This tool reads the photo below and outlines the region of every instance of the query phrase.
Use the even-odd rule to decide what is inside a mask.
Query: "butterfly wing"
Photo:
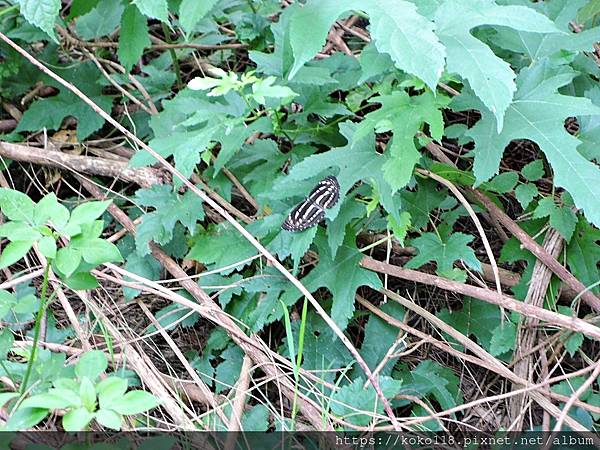
[[[307,199],[292,210],[282,225],[283,230],[297,232],[302,231],[319,223],[325,215],[324,210]]]
[[[317,184],[317,185],[311,192],[308,197],[312,202],[320,206],[324,209],[332,208],[336,204],[339,199],[340,188],[338,180],[333,176],[328,176]]]

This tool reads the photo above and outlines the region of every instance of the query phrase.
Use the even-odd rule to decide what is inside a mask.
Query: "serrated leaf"
[[[144,214],[142,221],[137,227],[135,239],[137,252],[141,256],[149,253],[148,242],[152,240],[161,245],[168,244],[173,237],[173,231],[177,222],[188,228],[191,232],[195,231],[197,220],[204,220],[204,212],[201,199],[189,189],[184,195],[175,194],[171,185],[156,185],[149,189],[141,189],[136,192],[135,200],[142,206],[155,208],[153,212]]]
[[[469,82],[470,86],[483,103],[495,117],[498,132],[502,131],[505,113],[510,105],[516,90],[514,73],[508,63],[496,56],[490,48],[471,34],[471,29],[484,25],[498,25],[524,31],[542,33],[560,32],[547,17],[525,6],[499,6],[492,0],[447,0],[438,7],[435,15],[436,31],[447,51],[447,71],[458,74]]]
[[[419,253],[406,264],[406,268],[418,268],[431,261],[437,262],[437,272],[450,272],[453,268],[454,261],[462,261],[472,269],[480,271],[481,265],[474,252],[468,245],[473,240],[473,236],[468,235],[461,233],[453,233],[448,236],[441,237],[434,233],[424,233],[419,237],[410,241],[413,246],[418,249]]]
[[[536,185],[528,183],[529,184],[522,184],[518,185],[515,189],[515,196],[521,205],[523,209],[526,209],[529,205],[539,194],[539,192]]]
[[[216,385],[218,393],[231,388],[237,381],[239,379],[243,361],[244,353],[238,346],[232,346],[228,348],[220,355],[223,360],[217,367],[216,372]]]
[[[117,53],[120,61],[127,71],[130,71],[133,65],[139,61],[145,48],[151,44],[149,37],[147,23],[146,19],[135,6],[129,5],[125,10],[121,18],[121,26],[119,38],[119,45]]]
[[[124,9],[121,0],[103,0],[96,5],[91,11],[80,17],[76,20],[75,29],[78,35],[85,40],[90,40],[110,34],[118,27]]]
[[[506,321],[498,325],[492,333],[492,337],[489,351],[492,356],[498,356],[511,350],[514,350],[516,338],[516,327],[512,321]]]
[[[489,113],[482,111],[482,119],[467,132],[476,142],[474,171],[479,182],[485,181],[497,171],[503,151],[513,139],[528,139],[537,142],[555,172],[554,182],[557,186],[565,188],[572,196],[576,206],[584,211],[586,217],[594,224],[600,225],[600,185],[597,181],[600,177],[600,168],[583,157],[576,149],[580,141],[565,130],[563,124],[566,117],[571,116],[600,114],[600,108],[592,104],[588,99],[558,94],[556,89],[570,82],[576,73],[566,66],[554,67],[548,59],[522,70],[518,78],[518,90],[514,101],[506,112],[504,131],[498,135],[495,130],[493,119]]]
[[[578,223],[574,234],[567,248],[567,262],[572,273],[587,287],[597,283],[600,279],[600,272],[598,268],[598,261],[600,261],[600,245],[596,242],[600,241],[600,232],[591,226],[581,217]],[[597,294],[600,290],[596,285],[591,291]]]
[[[570,207],[561,206],[556,208],[551,212],[550,217],[550,225],[557,230],[564,239],[568,242],[571,238],[575,229],[577,222],[577,217]]]
[[[194,240],[194,244],[185,259],[193,259],[215,268],[223,268],[242,261],[256,255],[257,251],[254,246],[241,235],[237,230],[233,229],[230,225],[223,224],[210,231],[199,234]],[[222,270],[221,273],[226,275],[247,265],[250,262],[246,262],[233,267]]]
[[[359,263],[363,256],[356,247],[353,237],[348,236],[343,244],[338,250],[335,258],[332,258],[329,246],[325,237],[318,234],[315,242],[319,250],[320,260],[316,267],[305,277],[300,280],[309,291],[313,292],[322,287],[326,288],[331,292],[333,299],[331,317],[341,329],[345,329],[354,311],[354,299],[357,289],[361,286],[368,286],[375,289],[381,286],[381,281],[375,274],[360,267]],[[294,287],[282,296],[283,303],[290,304],[300,297],[300,292]],[[344,278],[338,275],[344,273]]]
[[[55,22],[59,15],[61,4],[60,0],[18,0],[20,11],[27,21],[43,30],[51,37],[54,42],[58,42],[55,32],[54,27]]]
[[[133,2],[139,9],[141,13],[151,18],[157,19],[165,23],[169,23],[168,16],[168,9],[167,0],[134,0]]]
[[[302,66],[312,58],[321,48],[333,22],[343,14],[352,10],[360,10],[368,13],[370,20],[370,31],[375,44],[380,52],[389,54],[398,68],[419,77],[433,90],[443,70],[445,53],[443,48],[433,31],[434,27],[432,23],[419,14],[414,4],[400,0],[350,0],[342,3],[334,0],[308,1],[304,7],[294,9],[289,18],[289,40],[294,56],[294,63],[288,75],[288,79],[292,79]],[[307,29],[311,30],[310,34],[306,34]]]
[[[540,179],[540,178],[544,176],[544,166],[542,160],[536,160],[529,163],[523,167],[521,173],[527,180],[532,181],[536,181]]]
[[[218,0],[204,0],[200,1],[194,0],[183,0],[180,5],[179,10],[179,18],[181,25],[186,32],[190,33],[201,18],[202,19],[218,2]]]

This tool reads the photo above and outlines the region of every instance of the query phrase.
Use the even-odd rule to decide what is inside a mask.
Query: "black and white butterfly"
[[[331,208],[339,201],[340,187],[338,181],[335,176],[328,176],[317,184],[317,185],[311,192],[306,199],[296,206],[290,213],[281,226],[285,230],[295,232],[302,231],[318,224],[325,216],[325,209]]]

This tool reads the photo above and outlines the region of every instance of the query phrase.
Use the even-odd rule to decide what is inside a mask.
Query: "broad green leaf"
[[[17,409],[17,411],[12,412],[5,425],[2,431],[27,431],[31,429],[45,418],[48,414],[49,410],[45,408],[28,408],[26,407]]]
[[[516,341],[516,327],[514,323],[510,321],[506,321],[498,325],[492,333],[492,337],[489,351],[492,356],[498,356],[511,350],[514,350]]]
[[[332,395],[331,404],[331,410],[337,416],[355,425],[362,426],[368,426],[373,419],[373,413],[383,414],[383,406],[374,389],[371,383],[366,389],[362,389],[366,381],[360,376],[349,385],[344,386]],[[385,398],[390,399],[400,392],[402,385],[401,381],[388,377],[380,376],[378,381]]]
[[[43,236],[38,243],[40,252],[46,257],[52,259],[56,258],[57,249],[56,242],[54,238],[50,236]]]
[[[107,262],[121,262],[123,259],[117,247],[112,243],[100,238],[93,238],[91,239],[84,239],[80,242],[77,243],[77,248],[81,253],[82,257],[86,262],[95,266]],[[75,239],[72,244],[74,247],[75,243]]]
[[[65,431],[71,432],[82,431],[87,430],[88,426],[92,419],[95,416],[82,406],[81,408],[73,409],[66,413],[62,420],[62,425]]]
[[[55,32],[54,27],[55,22],[59,15],[61,4],[60,0],[18,0],[20,11],[27,21],[43,30],[51,37],[54,42],[58,42]]]
[[[351,188],[360,180],[369,182],[376,190],[379,195],[380,201],[384,208],[399,221],[399,204],[398,199],[393,197],[392,189],[384,178],[383,169],[390,157],[387,153],[382,155],[375,152],[375,142],[373,133],[369,132],[362,139],[354,139],[354,135],[357,131],[357,125],[350,122],[345,122],[340,125],[340,131],[348,142],[347,146],[332,149],[326,152],[307,157],[291,168],[288,176],[275,185],[275,189],[284,194],[290,189],[294,188],[298,181],[312,178],[319,173],[336,175],[340,185],[340,198],[344,197]],[[326,218],[332,220],[336,218],[342,202],[338,202],[338,204],[326,212]],[[331,171],[333,167],[337,171]]]
[[[110,376],[96,384],[96,390],[98,395],[99,405],[101,409],[110,409],[113,403],[121,399],[127,390],[128,384],[126,379],[114,376]]]
[[[481,265],[474,252],[468,245],[473,240],[473,236],[457,232],[449,235],[441,237],[434,233],[425,233],[415,239],[411,240],[411,244],[420,252],[405,265],[406,268],[418,268],[431,261],[437,262],[437,273],[447,273],[451,271],[455,261],[462,261],[472,269],[480,271]]]
[[[579,10],[577,16],[577,23],[583,23],[591,19],[600,13],[600,0],[589,0],[584,7]]]
[[[141,13],[151,18],[157,19],[165,23],[169,23],[168,16],[168,9],[167,0],[134,0],[133,3],[137,6]]]
[[[229,225],[225,224],[221,225],[207,232],[199,234],[194,240],[194,244],[185,259],[193,259],[214,268],[224,268],[245,260],[257,254],[255,247],[249,242],[236,230]],[[220,272],[225,275],[244,267],[250,262],[245,262],[234,267],[230,267]]]
[[[522,6],[499,6],[492,0],[447,0],[440,5],[435,14],[436,32],[446,48],[447,56],[447,71],[458,74],[468,82],[471,88],[487,108],[495,116],[498,133],[503,129],[504,116],[516,90],[514,73],[507,62],[496,56],[490,48],[471,34],[471,29],[484,25],[497,25],[524,31],[539,33],[559,32],[558,28],[546,17],[530,8]]]
[[[0,408],[4,407],[10,400],[14,398],[19,397],[20,393],[6,392],[4,393],[0,393]]]
[[[97,4],[101,0],[73,0],[70,6],[70,10],[68,18],[70,19],[81,16],[87,13],[93,9]]]
[[[19,221],[11,221],[0,225],[0,237],[5,237],[11,241],[29,241],[34,242],[39,240],[42,236],[40,232],[33,228]]]
[[[94,412],[96,408],[96,391],[94,386],[91,380],[87,376],[83,376],[80,383],[79,396],[81,400],[82,405],[90,412]]]
[[[218,393],[228,390],[235,385],[240,376],[243,360],[244,352],[237,346],[232,346],[223,351],[220,356],[224,360],[217,366],[216,373],[216,389]]]
[[[118,401],[113,404],[111,409],[120,414],[127,415],[139,414],[145,412],[158,406],[159,402],[156,397],[148,392],[140,390],[134,390],[128,392]]]
[[[153,241],[161,245],[168,244],[172,239],[175,226],[178,221],[192,232],[195,230],[197,221],[204,219],[204,212],[201,199],[191,190],[182,195],[173,192],[173,187],[169,185],[156,185],[151,188],[138,190],[135,197],[136,203],[146,207],[151,207],[155,210],[144,214],[142,221],[137,227],[135,239],[137,252],[141,257],[149,253],[148,241]]]
[[[574,357],[577,352],[580,348],[584,341],[584,335],[581,333],[573,333],[568,336],[568,338],[563,340],[564,342],[565,348],[571,357]]]
[[[508,171],[497,175],[488,182],[481,186],[484,189],[502,194],[512,191],[514,189],[519,177],[517,173]]]
[[[93,289],[99,286],[99,284],[95,277],[88,272],[78,272],[66,278],[63,278],[63,280],[68,287],[74,290],[86,290]]]
[[[82,256],[80,251],[69,246],[69,247],[62,248],[57,251],[56,260],[55,260],[57,269],[63,274],[68,277],[76,270],[79,265],[81,261]]]
[[[69,212],[67,208],[58,202],[57,196],[53,193],[49,193],[40,200],[34,207],[33,222],[37,225],[44,225],[49,219],[55,228],[59,230],[65,226],[69,218]]]
[[[121,427],[121,416],[117,413],[111,410],[101,409],[96,412],[94,417],[98,423],[104,427],[108,428],[112,430],[120,431]]]
[[[0,268],[5,268],[18,261],[26,255],[33,245],[33,241],[12,241],[5,246],[0,252]]]
[[[78,35],[85,40],[91,40],[105,36],[116,30],[120,23],[124,8],[123,3],[119,0],[102,0],[89,12],[76,20],[75,29]]]
[[[204,0],[200,1],[196,0],[182,0],[179,9],[179,20],[182,26],[187,33],[192,32],[195,26],[218,2],[218,0]]]
[[[105,353],[96,349],[83,354],[76,365],[75,372],[79,378],[86,377],[91,380],[95,380],[98,376],[106,370],[108,366],[108,362]]]
[[[550,215],[550,225],[557,230],[564,239],[568,242],[571,238],[575,229],[577,222],[577,217],[570,207],[562,206],[553,210]]]
[[[242,429],[247,430],[251,430],[254,432],[265,432],[269,429],[270,425],[269,420],[270,412],[267,406],[263,404],[259,404],[252,407],[249,411],[245,412],[242,418]]]
[[[27,408],[34,408],[57,409],[63,409],[72,406],[72,398],[64,397],[55,393],[49,392],[44,393],[36,395],[30,397],[26,399],[21,403],[20,407]]]
[[[159,279],[161,271],[161,266],[156,259],[150,255],[141,256],[136,252],[132,252],[127,256],[126,263],[124,267],[126,270],[135,274],[154,281]],[[123,294],[126,299],[130,300],[136,297],[142,291],[131,287],[123,286]],[[125,278],[130,281],[128,277]]]
[[[4,188],[0,188],[0,210],[8,219],[12,220],[25,222],[29,224],[33,224],[35,203],[25,194],[15,190]]]
[[[100,217],[111,203],[110,199],[106,201],[93,201],[87,202],[77,206],[71,213],[71,217],[68,224],[75,224],[80,225],[89,223]]]
[[[335,259],[338,249],[342,244],[346,235],[346,229],[349,223],[355,219],[363,217],[364,213],[364,206],[353,198],[351,198],[346,203],[341,206],[340,212],[332,222],[328,226],[327,231],[328,242],[332,257]]]
[[[582,156],[577,150],[580,141],[564,129],[564,120],[569,116],[600,114],[600,108],[592,104],[588,99],[558,94],[556,89],[570,82],[576,73],[566,66],[554,67],[547,59],[521,71],[517,80],[519,88],[512,103],[506,113],[503,132],[499,134],[495,131],[493,118],[486,111],[482,111],[482,119],[467,132],[476,141],[474,171],[479,183],[487,180],[497,171],[503,151],[510,142],[517,139],[528,139],[537,142],[554,171],[554,185],[565,188],[573,198],[575,205],[584,211],[585,216],[594,224],[600,225],[600,184],[596,182],[600,177],[600,168]]]
[[[125,10],[121,19],[121,26],[119,38],[119,45],[117,53],[120,61],[127,71],[130,71],[133,65],[139,61],[143,53],[144,48],[148,47],[151,43],[148,32],[148,28],[146,19],[135,6],[129,5]]]
[[[443,71],[445,52],[437,37],[433,32],[434,24],[418,14],[414,4],[401,0],[351,0],[344,2],[338,2],[334,0],[311,0],[304,7],[294,9],[289,18],[289,41],[294,55],[294,63],[288,75],[288,79],[292,79],[304,64],[310,60],[323,46],[331,25],[341,16],[354,10],[364,11],[369,15],[370,31],[375,45],[380,52],[389,54],[398,68],[422,79],[432,90],[436,90],[436,84]],[[310,29],[310,34],[305,32]]]
[[[360,267],[359,263],[363,255],[357,250],[353,236],[348,236],[342,246],[338,250],[333,259],[326,238],[319,234],[315,241],[319,250],[320,259],[318,264],[308,275],[301,279],[303,285],[311,292],[323,287],[327,288],[331,293],[333,298],[331,317],[341,329],[345,329],[354,312],[355,296],[357,289],[361,286],[368,286],[375,289],[381,286],[381,282],[377,275]],[[283,294],[282,299],[286,304],[290,304],[298,299],[301,295],[295,287]],[[340,274],[345,274],[341,278]]]
[[[441,110],[448,102],[448,98],[441,95],[434,97],[432,93],[428,92],[418,96],[409,96],[405,91],[396,91],[389,95],[380,96],[370,99],[370,103],[380,103],[382,107],[366,115],[364,119],[359,125],[353,139],[359,140],[365,137],[369,131],[374,130],[378,133],[393,132],[393,138],[388,145],[390,159],[383,165],[384,177],[394,191],[406,186],[411,178],[414,167],[421,157],[414,143],[415,136],[427,122],[433,139],[441,141],[444,125]]]
[[[587,287],[600,281],[600,272],[598,268],[598,263],[600,260],[600,245],[596,242],[600,241],[600,232],[595,228],[591,226],[581,217],[572,238],[567,247],[567,262],[570,269],[575,276]],[[596,286],[591,291],[597,294],[600,290],[600,287]]]

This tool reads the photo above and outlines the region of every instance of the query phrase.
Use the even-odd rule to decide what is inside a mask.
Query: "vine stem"
[[[40,335],[41,326],[41,322],[46,305],[46,299],[49,276],[50,263],[48,261],[44,270],[44,274],[41,288],[40,307],[37,313],[35,323],[33,345],[27,368],[21,387],[21,395],[26,392],[27,387],[31,373],[37,354],[38,343]]]

